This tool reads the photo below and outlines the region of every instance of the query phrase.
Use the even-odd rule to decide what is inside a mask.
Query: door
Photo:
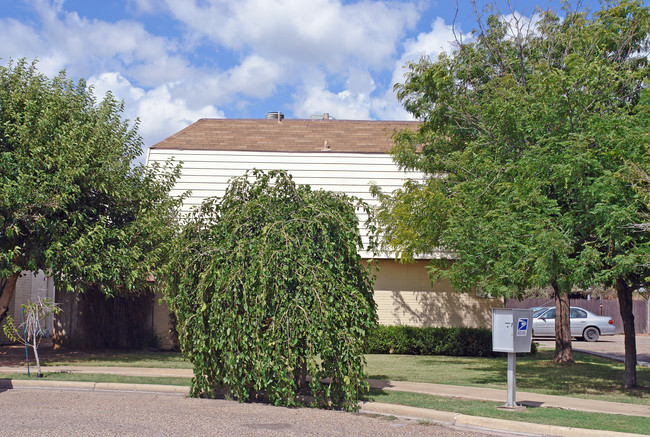
[[[534,321],[533,329],[536,336],[555,336],[555,310],[556,309],[552,308],[547,311],[539,316]]]
[[[583,310],[579,308],[575,308],[571,307],[570,309],[570,313],[571,335],[574,337],[581,337],[585,328],[587,324],[587,313]]]

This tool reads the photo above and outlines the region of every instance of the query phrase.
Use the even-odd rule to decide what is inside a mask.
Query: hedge
[[[423,327],[379,325],[369,333],[366,343],[365,353],[374,354],[438,355],[453,356],[494,357],[504,355],[492,351],[492,335],[491,330],[482,328],[446,327]],[[531,351],[536,353],[536,346],[534,342]]]

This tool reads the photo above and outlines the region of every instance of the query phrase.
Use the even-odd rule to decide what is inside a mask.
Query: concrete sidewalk
[[[518,403],[526,406],[558,408],[581,411],[646,417],[650,417],[650,406],[643,405],[603,401],[533,393],[518,391],[516,399]],[[397,381],[375,380],[369,380],[371,387],[375,389],[409,392],[473,400],[481,400],[506,403],[507,395],[506,389],[498,389]],[[190,378],[194,375],[191,369],[119,367],[67,366],[44,366],[41,370],[45,373],[52,373],[56,372],[65,373],[104,374],[149,377],[167,377]],[[26,366],[0,367],[0,374],[26,373]]]

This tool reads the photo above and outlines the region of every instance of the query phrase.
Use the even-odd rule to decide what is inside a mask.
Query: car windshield
[[[548,310],[548,308],[538,308],[540,309],[535,309],[534,314],[533,312],[533,317],[537,317]]]

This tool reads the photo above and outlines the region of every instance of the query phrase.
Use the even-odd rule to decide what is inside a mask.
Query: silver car
[[[584,309],[575,307],[570,307],[570,320],[571,336],[592,342],[598,340],[599,336],[604,335],[615,335],[615,327],[611,317],[603,316],[598,316]],[[534,309],[533,322],[533,336],[540,337],[548,336],[555,337],[555,317],[556,311],[555,307],[544,307]]]

